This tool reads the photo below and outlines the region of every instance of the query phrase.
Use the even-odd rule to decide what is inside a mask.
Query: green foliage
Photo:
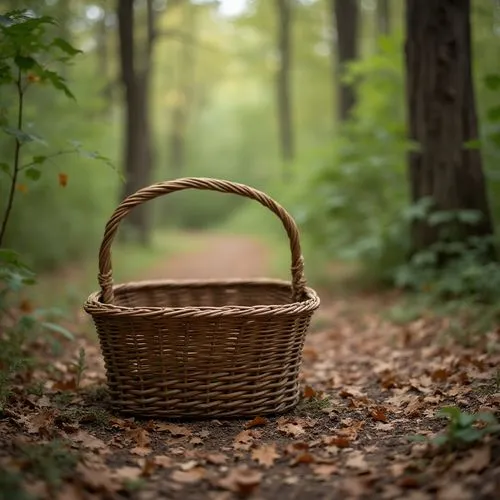
[[[304,229],[317,245],[323,247],[326,253],[345,259],[364,262],[367,269],[386,279],[390,279],[391,270],[402,261],[408,250],[408,241],[405,217],[401,216],[408,202],[405,172],[406,153],[412,145],[407,142],[406,135],[403,99],[402,43],[399,34],[389,38],[382,38],[377,52],[350,65],[347,78],[356,85],[358,101],[352,117],[342,126],[329,151],[320,151],[305,185],[297,210],[298,219]]]
[[[51,488],[55,488],[59,487],[63,480],[71,476],[78,462],[78,456],[71,448],[71,444],[60,440],[54,440],[47,443],[41,444],[29,444],[20,446],[20,460],[22,461],[24,469],[36,477],[45,481]]]
[[[451,450],[467,448],[482,441],[487,436],[500,433],[500,425],[494,415],[490,413],[480,413],[474,414],[463,412],[458,407],[444,407],[439,411],[438,416],[448,418],[448,424],[444,432],[429,440],[424,436],[419,435],[411,437],[411,440],[418,441],[428,442],[439,448],[445,448]]]
[[[26,492],[25,493],[23,486],[24,480],[21,474],[17,472],[10,471],[6,469],[0,469],[0,500],[35,500],[34,496]]]

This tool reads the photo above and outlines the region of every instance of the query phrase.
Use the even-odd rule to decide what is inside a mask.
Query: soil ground
[[[385,320],[384,311],[398,299],[394,293],[362,293],[333,296],[327,289],[319,291],[323,303],[316,315],[306,342],[301,376],[302,398],[294,413],[278,417],[188,422],[132,419],[110,413],[100,349],[88,319],[78,311],[71,325],[78,336],[77,342],[67,343],[49,369],[35,368],[17,386],[8,408],[0,418],[0,465],[10,471],[19,470],[29,492],[37,497],[63,500],[104,498],[169,499],[225,499],[247,497],[257,499],[321,499],[350,498],[427,500],[500,499],[500,440],[487,437],[469,449],[438,451],[427,443],[412,442],[407,437],[418,434],[431,436],[444,430],[447,421],[435,413],[444,406],[455,406],[466,412],[498,412],[500,402],[499,349],[499,330],[491,331],[472,347],[462,345],[446,332],[446,321],[429,314],[401,326]],[[225,235],[193,236],[193,250],[174,256],[137,278],[218,278],[266,276],[269,268],[270,252],[262,242],[248,237]],[[85,348],[85,368],[77,388],[75,363],[80,347]],[[42,343],[37,348],[48,357],[48,346]]]

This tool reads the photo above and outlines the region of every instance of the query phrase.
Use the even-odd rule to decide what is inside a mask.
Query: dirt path
[[[426,444],[409,442],[408,436],[416,433],[430,435],[443,429],[446,422],[435,414],[442,406],[453,405],[464,411],[496,411],[500,403],[500,389],[497,369],[500,363],[498,331],[490,331],[476,347],[464,347],[445,334],[446,321],[427,316],[405,325],[391,324],[381,314],[393,299],[388,295],[362,295],[346,298],[322,295],[323,305],[305,345],[301,380],[304,397],[294,413],[276,418],[249,420],[213,420],[191,423],[145,422],[110,414],[99,347],[86,338],[79,339],[88,356],[81,389],[76,390],[74,370],[69,362],[54,362],[50,372],[37,371],[21,382],[14,404],[0,424],[0,465],[29,471],[27,485],[41,497],[62,500],[105,498],[223,500],[246,497],[254,499],[390,499],[437,500],[499,499],[500,484],[500,440],[491,438],[468,450],[437,453]],[[261,242],[238,236],[194,236],[192,249],[143,274],[140,278],[217,278],[266,276],[270,252]],[[21,450],[34,444],[51,443],[62,438],[58,455],[50,451],[39,460]],[[47,466],[60,471],[59,494],[47,487]],[[43,391],[26,393],[26,386],[49,379]],[[74,466],[61,470],[61,464],[74,460]],[[67,345],[74,356],[75,344]]]
[[[166,260],[163,265],[158,265],[142,274],[140,279],[158,279],[162,278],[175,279],[205,279],[212,278],[216,279],[235,278],[239,277],[246,278],[265,276],[269,267],[269,253],[267,248],[258,240],[247,237],[221,234],[211,235],[193,233],[190,237],[192,241],[190,250]]]

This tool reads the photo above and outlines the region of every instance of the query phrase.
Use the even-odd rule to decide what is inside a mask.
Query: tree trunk
[[[493,231],[483,172],[480,150],[463,147],[465,143],[478,138],[478,127],[471,67],[470,0],[436,0],[429,2],[418,0],[407,0],[406,28],[407,32],[406,55],[407,101],[410,138],[419,144],[419,150],[409,154],[409,177],[411,188],[411,198],[414,204],[424,197],[432,197],[437,211],[475,210],[482,216],[476,225],[455,221],[432,226],[423,221],[414,221],[412,229],[412,244],[414,252],[425,249],[442,238],[445,230],[452,239],[466,242],[470,236],[491,236]],[[491,258],[495,255],[492,246],[485,257]],[[448,257],[441,256],[441,263]]]
[[[389,0],[377,0],[377,7],[376,11],[377,19],[377,27],[378,35],[388,35],[391,29],[390,22],[390,9]]]
[[[110,81],[109,43],[109,31],[107,26],[108,14],[104,1],[100,6],[103,12],[102,18],[97,24],[97,30],[96,35],[98,48],[97,51],[97,68],[98,74],[96,75],[99,80],[103,82],[102,95],[104,102],[102,113],[105,115],[110,112],[112,103],[112,85]]]
[[[283,176],[286,180],[290,178],[289,162],[293,161],[295,148],[294,139],[291,94],[291,59],[292,55],[291,38],[291,22],[292,0],[276,0],[276,6],[278,17],[278,22],[277,43],[279,58],[279,66],[276,77],[277,107],[280,144],[281,155],[283,163]]]
[[[331,0],[332,22],[333,29],[337,32],[336,42],[334,37],[332,49],[332,55],[334,59],[333,67],[335,72],[335,78],[338,83],[337,86],[338,99],[337,112],[338,119],[341,123],[346,120],[355,104],[355,93],[352,86],[343,82],[342,78],[345,73],[345,65],[358,57],[358,36],[359,14],[358,0]]]
[[[151,1],[147,2],[148,12],[148,37],[145,49],[140,51],[141,66],[138,64],[137,49],[134,38],[134,0],[117,0],[117,10],[119,25],[120,59],[122,75],[122,81],[125,92],[125,106],[124,163],[125,183],[122,194],[122,198],[127,196],[150,183],[152,164],[148,107],[150,59],[154,34],[152,22],[152,10]],[[150,207],[145,203],[132,211],[126,220],[134,238],[138,238],[141,243],[148,244],[151,225]]]
[[[168,171],[171,171],[175,177],[181,177],[185,169],[186,159],[186,138],[189,114],[193,99],[194,73],[194,53],[196,48],[193,40],[182,38],[177,65],[178,71],[178,80],[176,98],[171,113],[171,125],[169,141],[169,166]],[[195,38],[195,7],[188,2],[183,4],[183,16],[182,23],[185,31]]]

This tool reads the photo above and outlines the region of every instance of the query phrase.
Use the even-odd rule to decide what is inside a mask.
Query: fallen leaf
[[[235,438],[233,444],[233,448],[237,450],[243,450],[248,451],[250,448],[255,436],[255,431],[249,430],[244,430],[239,433]]]
[[[83,430],[81,430],[75,434],[71,436],[71,440],[82,444],[86,448],[94,451],[98,450],[102,452],[103,451],[108,451],[108,446],[100,439],[94,436]]]
[[[189,429],[180,425],[164,423],[158,423],[155,428],[159,431],[166,431],[170,433],[174,437],[186,437],[192,435],[192,431]]]
[[[203,440],[199,437],[195,436],[190,439],[189,443],[193,445],[201,445],[203,444]]]
[[[216,465],[222,465],[226,463],[228,457],[225,455],[221,453],[211,453],[206,455],[206,458],[207,462]]]
[[[267,467],[271,467],[274,463],[276,459],[280,457],[276,450],[276,444],[266,444],[257,448],[252,451],[252,459],[256,461],[261,465]]]
[[[313,456],[308,452],[303,452],[305,453],[300,453],[293,457],[290,463],[291,467],[299,464],[310,464],[315,462],[315,460]]]
[[[194,468],[198,465],[198,462],[194,460],[193,460],[180,464],[179,468],[183,471],[188,471]]]
[[[303,427],[297,424],[291,423],[285,423],[277,426],[278,430],[279,431],[284,434],[289,436],[296,437],[301,435],[305,433],[305,431]]]
[[[177,470],[171,473],[171,477],[174,481],[186,484],[190,484],[198,482],[204,478],[206,474],[206,470],[201,467],[196,467],[187,471]]]
[[[303,397],[306,399],[310,399],[316,397],[318,393],[310,386],[308,385],[304,388]]]
[[[244,467],[237,467],[239,468],[232,469],[226,477],[218,481],[218,485],[222,488],[237,493],[242,496],[248,496],[260,485],[263,475],[260,471],[254,470]]]
[[[149,433],[143,428],[139,427],[134,429],[127,430],[126,436],[131,439],[136,443],[137,447],[146,447],[150,444],[150,440]]]
[[[323,439],[323,443],[329,446],[335,446],[339,448],[346,448],[350,446],[351,442],[347,437],[327,436],[326,435]]]
[[[76,471],[78,475],[86,487],[92,491],[102,491],[111,492],[119,488],[112,476],[112,470],[104,467],[91,467],[88,465],[80,462],[77,466]]]
[[[246,430],[255,427],[267,425],[268,421],[267,419],[263,417],[257,416],[252,420],[248,422],[245,426]]]
[[[480,448],[473,449],[468,456],[468,457],[463,460],[455,465],[454,469],[458,472],[466,474],[468,473],[475,472],[479,473],[480,472],[487,468],[491,461],[491,448],[488,446],[484,446]]]
[[[347,468],[348,467],[356,470],[360,472],[364,472],[368,471],[369,467],[367,462],[366,462],[364,454],[360,451],[353,451],[348,457],[345,464]]]
[[[130,451],[130,453],[143,457],[148,455],[152,452],[151,448],[147,447],[144,447],[139,446],[132,448]]]
[[[371,417],[376,421],[381,422],[387,422],[387,418],[386,411],[385,409],[381,407],[377,407],[377,408],[372,409],[370,413]]]
[[[128,466],[125,466],[114,470],[114,476],[123,481],[126,480],[136,480],[141,476],[142,470],[141,468]]]
[[[160,456],[155,456],[153,459],[155,464],[160,467],[164,468],[168,468],[172,467],[174,463],[171,457],[170,457],[163,455],[158,455]]]
[[[315,475],[324,480],[328,479],[334,474],[338,473],[338,467],[333,464],[314,464],[310,466],[312,470]]]

